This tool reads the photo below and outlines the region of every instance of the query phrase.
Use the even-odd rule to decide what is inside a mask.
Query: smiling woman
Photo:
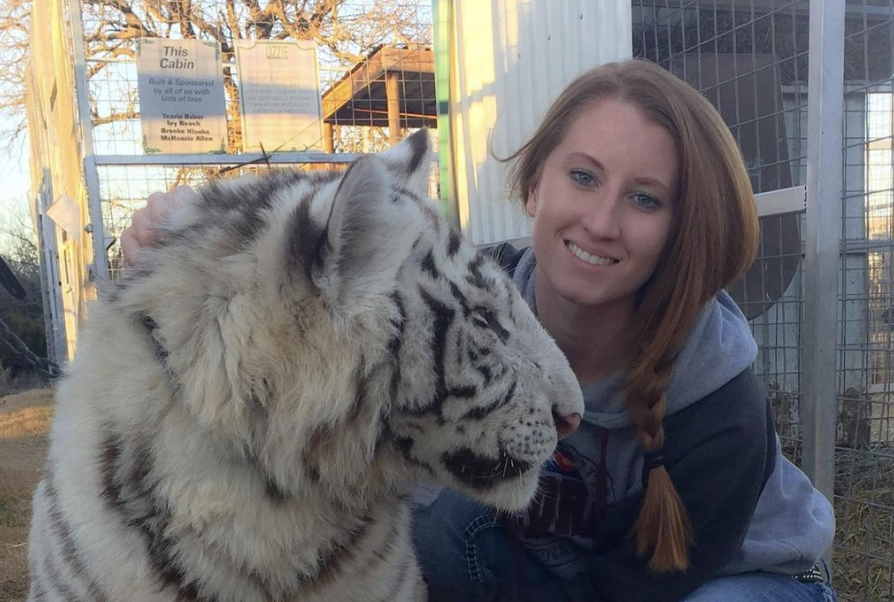
[[[513,191],[533,219],[533,248],[501,261],[568,359],[583,390],[587,410],[579,429],[560,443],[541,477],[538,496],[526,512],[508,518],[450,492],[416,510],[415,540],[434,600],[465,599],[494,587],[536,588],[535,600],[714,602],[833,600],[834,594],[813,566],[832,541],[832,508],[802,473],[781,455],[764,393],[751,369],[757,349],[743,315],[723,290],[749,267],[757,246],[758,225],[751,186],[736,143],[715,109],[693,89],[654,64],[636,60],[605,65],[583,73],[560,94],[529,141],[514,156]]]
[[[635,310],[637,293],[655,270],[666,242],[671,224],[678,168],[674,142],[667,130],[647,120],[634,105],[604,99],[581,110],[566,135],[543,164],[538,182],[527,194],[526,210],[534,219],[533,243],[537,253],[540,277],[536,281],[537,307],[541,322],[558,326],[570,310],[588,321],[590,315],[599,315],[601,320],[620,328],[629,321]],[[601,371],[610,367],[600,363]]]

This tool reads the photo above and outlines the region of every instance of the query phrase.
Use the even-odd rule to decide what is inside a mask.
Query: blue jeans
[[[421,567],[429,583],[432,602],[443,600],[505,600],[524,599],[533,602],[557,602],[561,600],[585,600],[594,598],[585,583],[572,583],[561,581],[531,554],[513,546],[518,545],[502,525],[498,523],[492,511],[453,491],[446,490],[432,502],[418,506],[415,511],[413,532],[414,542]],[[825,583],[802,583],[787,575],[760,571],[712,579],[680,602],[838,602],[834,591]],[[514,599],[506,584],[518,584],[522,579],[525,583],[525,595]],[[500,583],[501,597],[496,597],[488,584]]]

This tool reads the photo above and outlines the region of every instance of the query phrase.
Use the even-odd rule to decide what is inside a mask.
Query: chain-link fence
[[[399,104],[396,121],[390,122],[402,128],[436,123],[432,50],[432,3],[415,0],[346,0],[318,3],[308,3],[272,0],[262,8],[256,3],[235,3],[222,0],[198,0],[188,3],[153,3],[123,0],[116,2],[80,2],[84,60],[89,89],[94,152],[99,155],[141,155],[140,102],[137,83],[140,40],[161,38],[166,40],[195,39],[212,45],[218,50],[227,112],[227,151],[242,152],[244,73],[240,73],[239,51],[252,41],[300,43],[304,49],[312,48],[317,58],[316,75],[322,96],[324,131],[334,127],[335,152],[363,152],[388,139],[389,99]],[[322,147],[329,141],[311,141],[311,145]],[[386,97],[386,86],[396,95]]]
[[[74,62],[88,95],[78,98],[89,151],[85,177],[93,222],[103,224],[102,261],[114,276],[122,263],[116,240],[149,192],[284,165],[315,169],[343,165],[358,153],[379,150],[398,138],[404,129],[437,125],[431,0],[346,0],[318,4],[270,0],[262,10],[257,3],[197,0],[190,3],[66,0],[82,18],[73,20]],[[894,154],[894,0],[846,1],[842,169],[844,185],[841,229],[843,244],[839,292],[837,398],[839,409],[835,456],[835,503],[838,522],[834,561],[835,584],[843,601],[894,600],[894,467],[892,397],[894,378]],[[810,17],[809,0],[632,0],[633,54],[654,60],[698,88],[720,111],[738,141],[756,192],[802,194],[807,181],[808,75]],[[802,425],[805,313],[804,240],[806,227],[803,213],[777,209],[769,200],[762,208],[760,256],[753,269],[732,291],[750,319],[760,349],[755,368],[767,384],[785,452],[800,462],[805,436]],[[213,155],[145,155],[137,67],[137,39],[200,39],[219,49],[226,116],[225,153]],[[246,145],[241,94],[246,73],[240,71],[237,48],[241,39],[315,43],[320,107],[319,135],[304,152],[271,152],[277,149]]]
[[[891,287],[894,251],[894,159],[892,155],[892,99],[894,92],[894,5],[888,0],[847,1],[844,48],[845,103],[843,165],[844,200],[842,283],[841,291],[843,344],[840,353],[840,398],[842,435],[836,453],[836,506],[839,524],[837,546],[842,591],[854,600],[894,600],[894,431],[892,422],[894,366],[891,361],[894,291]]]
[[[262,8],[254,3],[234,3],[221,0],[200,0],[189,3],[150,3],[127,1],[112,3],[76,2],[82,14],[73,35],[84,42],[75,53],[85,77],[90,120],[88,145],[94,156],[86,174],[90,203],[98,204],[105,235],[105,253],[96,264],[116,277],[123,261],[117,241],[135,211],[152,191],[167,190],[179,184],[199,185],[210,179],[284,166],[306,169],[329,169],[342,167],[360,153],[382,150],[400,139],[408,129],[437,126],[431,1],[415,0],[346,0],[322,3],[300,3],[272,0]],[[146,146],[145,114],[149,101],[140,98],[140,45],[151,39],[176,40],[195,39],[215,47],[220,63],[219,77],[225,96],[226,139],[218,155],[155,154]],[[309,79],[316,79],[315,103],[320,117],[307,123],[297,150],[288,139],[267,143],[247,140],[246,78],[254,74],[239,53],[256,41],[281,48],[284,42],[292,43],[284,52],[313,51],[316,60]],[[276,152],[284,146],[292,152]]]
[[[791,2],[634,2],[634,54],[656,61],[700,90],[719,110],[740,145],[756,194],[806,185],[806,164],[808,1]],[[762,216],[760,253],[755,266],[733,292],[753,326],[760,350],[756,368],[771,390],[779,433],[790,454],[798,455],[799,430],[798,407],[800,399],[801,301],[802,295],[800,267],[802,218],[798,213]]]
[[[839,409],[835,454],[835,506],[838,525],[834,557],[834,583],[843,601],[878,601],[894,599],[894,434],[892,427],[892,326],[894,319],[894,163],[892,156],[892,55],[894,35],[894,4],[889,0],[846,2],[845,23],[843,145],[841,160],[844,184],[844,198],[827,200],[842,203],[842,255],[840,267],[836,395]],[[810,10],[808,0],[633,0],[634,54],[652,59],[698,88],[720,111],[740,144],[756,193],[806,184],[808,75]],[[755,368],[766,382],[775,411],[777,428],[787,453],[798,462],[803,438],[801,416],[804,339],[803,214],[792,213],[763,216],[760,255],[755,267],[734,291],[749,318],[760,349]]]

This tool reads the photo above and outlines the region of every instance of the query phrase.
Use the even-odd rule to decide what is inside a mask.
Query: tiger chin
[[[217,181],[199,190],[199,201],[174,213],[162,228],[160,245],[150,249],[120,283],[107,286],[93,306],[76,355],[59,385],[45,473],[35,493],[30,542],[31,600],[164,601],[399,601],[425,599],[424,586],[412,547],[407,492],[416,479],[435,480],[504,511],[523,509],[535,492],[540,467],[555,449],[557,421],[584,412],[580,388],[567,362],[498,265],[452,231],[426,192],[432,157],[427,133],[421,130],[384,154],[360,158],[344,173],[277,171],[264,176]]]

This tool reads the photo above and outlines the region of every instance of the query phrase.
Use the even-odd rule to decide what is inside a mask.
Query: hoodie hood
[[[677,360],[667,395],[668,405],[666,414],[670,415],[688,406],[720,388],[752,364],[757,356],[757,348],[746,319],[730,296],[722,291],[704,307]],[[623,394],[624,374],[617,374],[583,388],[586,410],[583,420],[600,427],[615,429],[630,426]],[[537,310],[534,290],[536,259],[530,247],[519,260],[513,275],[516,284],[535,314]]]
[[[622,391],[624,375],[620,373],[583,388],[586,412],[580,428],[558,444],[556,461],[546,466],[542,497],[545,501],[530,512],[532,526],[551,536],[536,533],[529,538],[528,550],[560,577],[572,579],[577,573],[592,570],[581,550],[593,547],[590,527],[574,532],[575,525],[587,525],[594,500],[604,500],[608,507],[630,499],[642,490],[643,453],[634,428],[627,416]],[[742,542],[722,574],[735,574],[757,570],[794,574],[808,570],[831,544],[834,533],[833,509],[824,496],[814,489],[805,474],[782,456],[777,436],[767,452],[767,475]],[[740,378],[756,358],[757,348],[745,318],[728,294],[721,292],[704,307],[678,358],[668,391],[666,416],[676,413],[732,385],[722,398],[729,403],[765,403],[763,395],[747,385],[755,377]],[[517,262],[513,278],[536,314],[534,287],[536,260],[529,248]],[[689,492],[701,500],[695,504],[700,513],[711,513],[711,487],[738,488],[740,484],[726,482],[724,475],[699,475],[703,492]],[[558,516],[556,508],[563,508],[564,522],[544,527],[543,519]],[[605,492],[599,492],[600,466],[604,467]],[[556,533],[562,528],[571,533]],[[687,442],[675,441],[685,448]]]

